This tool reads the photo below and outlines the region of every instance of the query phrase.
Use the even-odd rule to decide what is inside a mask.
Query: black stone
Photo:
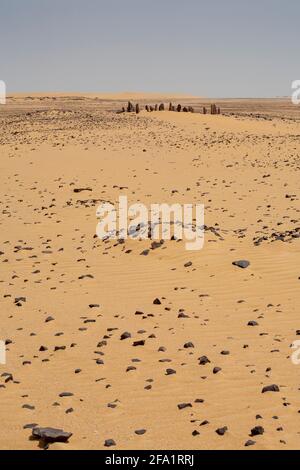
[[[35,427],[32,431],[32,436],[36,438],[41,439],[46,442],[67,442],[70,437],[72,436],[72,433],[66,432],[60,429],[51,428],[49,427],[43,428]]]
[[[233,265],[239,267],[243,269],[247,268],[250,264],[250,262],[246,260],[240,260],[232,262]]]

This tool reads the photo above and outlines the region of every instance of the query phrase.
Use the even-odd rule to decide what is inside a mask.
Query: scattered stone
[[[243,269],[247,268],[250,264],[250,262],[246,260],[240,260],[232,262],[233,265],[239,267]]]
[[[144,346],[145,344],[145,340],[137,340],[139,341],[134,341],[133,344],[134,347],[139,346]]]
[[[27,404],[25,404],[21,407],[24,409],[33,410],[35,409],[35,406]]]
[[[54,318],[52,316],[48,316],[45,320],[46,323],[52,321],[54,321]]]
[[[121,334],[120,339],[120,340],[124,340],[130,338],[131,338],[131,334],[129,332],[125,332]]]
[[[252,429],[251,430],[251,434],[249,434],[253,437],[255,436],[264,434],[264,428],[261,426],[256,426]]]
[[[199,357],[199,365],[206,365],[206,364],[211,362],[208,358],[208,357],[204,355],[204,356]]]
[[[115,446],[116,444],[114,440],[112,439],[109,439],[105,440],[104,446],[107,447]]]
[[[179,410],[180,410],[184,409],[188,407],[192,407],[192,404],[190,403],[182,403],[177,405]]]
[[[185,268],[192,266],[193,263],[190,261],[186,263],[185,262],[184,267],[187,267]]]
[[[32,436],[35,438],[43,440],[45,442],[51,443],[56,442],[67,442],[68,440],[72,435],[73,434],[69,432],[65,432],[62,430],[49,427],[44,428],[36,427],[32,429]]]
[[[225,427],[219,428],[217,429],[216,432],[219,436],[223,436],[228,430],[227,426],[223,426]]]
[[[246,447],[252,446],[256,444],[256,442],[252,440],[247,440],[245,444],[245,448]]]
[[[263,387],[262,392],[262,393],[271,392],[279,392],[280,390],[278,385],[274,384],[271,385],[270,385]]]

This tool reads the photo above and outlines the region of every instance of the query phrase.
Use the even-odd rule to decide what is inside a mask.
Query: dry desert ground
[[[211,101],[193,97],[142,95],[39,95],[11,95],[0,111],[1,184],[0,191],[0,294],[1,308],[0,339],[6,341],[6,364],[0,365],[0,449],[41,449],[41,442],[30,437],[34,426],[58,428],[73,434],[67,443],[54,443],[49,449],[105,449],[114,442],[112,449],[300,449],[300,365],[293,364],[291,346],[300,334],[300,245],[299,171],[300,167],[300,109],[285,100],[216,100],[223,114],[216,116],[198,112]],[[103,201],[117,202],[119,195],[126,195],[131,203],[205,203],[205,244],[201,251],[187,251],[182,240],[172,240],[153,245],[153,240],[101,240],[96,237],[96,208]],[[148,102],[173,101],[194,106],[195,113],[160,112],[116,114],[129,98],[143,105]],[[235,260],[249,260],[246,270],[232,264]]]

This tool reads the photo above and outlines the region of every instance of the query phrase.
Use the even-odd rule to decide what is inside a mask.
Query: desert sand
[[[300,109],[283,100],[217,100],[223,112],[221,116],[170,112],[115,114],[124,100],[138,98],[142,104],[152,99],[172,97],[136,94],[83,96],[83,95],[14,95],[0,108],[1,182],[0,294],[1,304],[0,339],[6,341],[7,364],[0,366],[0,449],[40,449],[39,442],[30,438],[33,425],[56,427],[73,434],[68,443],[54,443],[49,449],[105,449],[105,441],[114,440],[112,449],[298,449],[300,445],[300,367],[291,362],[292,344],[300,333],[299,302],[300,273],[299,136]],[[205,203],[205,244],[201,251],[188,252],[181,241],[167,241],[154,250],[149,240],[102,241],[95,237],[97,205],[102,201],[116,202],[120,194],[127,195],[130,202]],[[192,97],[173,97],[200,110],[207,101]],[[245,270],[231,264],[240,259],[251,262]],[[279,391],[262,393],[263,387],[277,385]]]

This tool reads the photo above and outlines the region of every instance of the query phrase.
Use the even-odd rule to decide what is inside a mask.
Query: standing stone
[[[132,112],[134,111],[134,107],[132,103],[129,101],[127,107],[127,112]]]
[[[135,110],[136,114],[139,114],[140,110],[139,104],[137,102]]]
[[[180,104],[178,104],[177,108],[177,112],[181,112],[181,108],[182,108]]]

